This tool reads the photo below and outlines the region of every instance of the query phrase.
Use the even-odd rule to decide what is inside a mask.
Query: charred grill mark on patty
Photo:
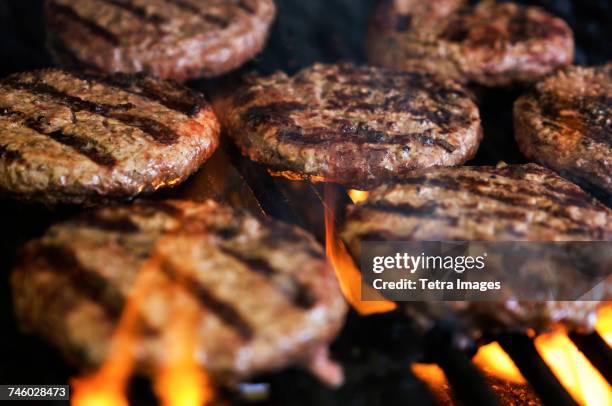
[[[80,15],[72,8],[68,6],[61,5],[54,1],[49,2],[50,11],[63,16],[78,23],[93,34],[102,38],[113,45],[117,46],[121,43],[119,37],[93,21],[85,18]]]
[[[47,136],[58,143],[68,147],[99,165],[111,168],[116,165],[117,161],[110,153],[106,152],[104,147],[100,143],[93,139],[80,134],[71,134],[61,130],[48,131],[45,127],[44,122],[44,117],[26,117],[23,113],[6,108],[0,108],[0,116],[9,116],[14,119],[19,120],[19,124],[41,135]]]
[[[152,24],[157,25],[166,22],[166,19],[162,16],[155,14],[149,14],[145,8],[134,4],[129,0],[101,0],[107,3],[126,11],[132,15],[140,19],[148,22]]]
[[[315,303],[314,298],[309,288],[292,275],[286,273],[280,272],[271,265],[268,261],[261,258],[254,258],[236,250],[222,245],[220,249],[224,254],[243,264],[246,269],[261,274],[295,305],[301,308],[311,308]]]
[[[143,75],[139,74],[135,75],[131,75],[122,73],[117,73],[110,75],[88,75],[77,72],[72,73],[77,78],[91,82],[99,82],[104,84],[147,99],[161,104],[169,109],[182,113],[190,117],[194,117],[204,108],[208,109],[210,107],[204,96],[197,92],[187,89],[178,96],[174,96],[154,85]]]
[[[293,122],[287,115],[294,111],[301,111],[307,108],[305,104],[298,102],[282,101],[284,102],[275,102],[265,105],[259,105],[248,108],[246,112],[242,113],[242,120],[252,128],[256,128],[262,125],[278,124],[283,125],[291,125]]]
[[[79,260],[75,252],[67,246],[41,244],[36,247],[36,253],[48,263],[50,269],[59,274],[64,275],[70,279],[72,286],[76,287],[78,291],[97,303],[102,304],[102,308],[110,319],[117,319],[121,313],[125,302],[125,298],[117,288],[111,284],[100,274],[96,270],[85,267]]]
[[[544,189],[524,186],[520,183],[511,181],[514,178],[528,174],[543,176],[541,172],[526,172],[522,169],[511,167],[507,169],[501,169],[497,176],[507,176],[509,183],[496,182],[490,178],[486,180],[482,178],[482,174],[464,175],[445,175],[433,177],[421,177],[403,180],[402,184],[409,184],[420,185],[424,187],[435,187],[454,192],[462,191],[470,195],[495,201],[516,209],[525,211],[536,210],[541,211],[574,225],[574,228],[583,230],[588,228],[587,224],[573,217],[566,207],[571,206],[581,208],[586,208],[593,204],[593,200],[587,196],[577,191],[571,191],[566,188],[556,188],[554,191],[562,195],[548,192]],[[595,226],[591,231],[598,236],[604,236],[604,230]],[[491,216],[504,216],[505,211],[496,209]],[[545,227],[553,229],[553,224],[541,224]],[[519,216],[514,211],[510,216]],[[557,206],[550,206],[549,202],[553,202]],[[528,199],[536,199],[532,204]],[[470,213],[470,218],[474,217],[473,213]],[[401,204],[398,210],[401,214]],[[377,210],[384,210],[384,208],[377,208]],[[362,207],[368,207],[367,203]],[[479,215],[477,211],[475,216]]]
[[[257,10],[250,4],[249,4],[248,0],[236,0],[236,5],[247,13],[250,14],[255,14]]]
[[[223,29],[228,27],[230,23],[225,18],[208,13],[201,14],[201,18],[205,21],[213,25],[215,25]]]
[[[187,0],[166,0],[167,2],[176,6],[182,9],[193,13],[198,14],[202,11],[199,7],[192,3]]]
[[[178,136],[174,131],[165,125],[149,118],[121,112],[135,107],[130,103],[116,105],[92,102],[66,93],[59,90],[54,87],[39,81],[31,82],[23,82],[12,78],[1,83],[3,85],[12,89],[21,90],[32,93],[36,95],[48,95],[54,102],[65,105],[74,111],[87,111],[91,113],[116,120],[128,126],[138,128],[146,135],[158,143],[165,145],[171,145],[177,142]]]
[[[442,207],[440,203],[428,202],[421,206],[417,206],[407,203],[394,204],[384,201],[378,201],[374,202],[369,202],[358,207],[362,210],[363,209],[384,212],[406,217],[423,218],[444,221],[451,225],[456,225],[459,218],[451,216],[438,214],[437,210]]]
[[[220,28],[225,28],[229,26],[230,22],[226,19],[220,16],[209,13],[206,12],[199,7],[185,0],[165,0],[168,2],[184,10],[198,15],[205,21]]]
[[[407,184],[438,187],[444,189],[455,191],[463,190],[471,193],[477,191],[479,187],[485,188],[506,193],[514,193],[518,196],[524,196],[537,199],[545,198],[554,202],[560,205],[569,205],[582,208],[588,206],[592,201],[585,197],[580,190],[567,187],[556,187],[550,186],[548,190],[543,190],[531,188],[512,181],[512,177],[523,176],[530,174],[542,176],[546,174],[545,172],[532,171],[526,172],[510,167],[511,169],[498,169],[496,174],[491,174],[492,178],[484,179],[481,173],[467,174],[467,172],[463,174],[455,176],[446,175],[433,177],[422,176],[406,178],[399,181],[402,184]],[[503,182],[499,182],[500,178],[505,179],[507,183]]]
[[[354,125],[347,126],[343,126],[338,130],[323,128],[315,128],[304,130],[300,128],[296,127],[292,129],[280,130],[277,136],[279,141],[299,145],[313,145],[327,143],[338,143],[342,142],[358,144],[407,144],[416,142],[424,146],[437,147],[441,148],[450,153],[454,152],[456,147],[444,140],[438,139],[426,133],[419,134],[415,133],[409,134],[392,134],[379,131],[373,129],[366,124],[362,122]]]
[[[130,126],[138,128],[155,141],[160,144],[167,145],[172,145],[176,143],[178,136],[175,132],[165,125],[153,119],[124,113],[114,113],[109,115],[110,117]]]
[[[105,152],[102,146],[98,144],[95,140],[78,135],[74,135],[60,131],[55,131],[47,133],[40,133],[46,135],[61,144],[69,147],[88,158],[92,161],[102,166],[109,167],[115,166],[117,162],[115,158],[110,154]],[[33,126],[26,122],[26,124],[29,128],[36,129],[36,126]]]
[[[178,283],[198,300],[203,306],[211,311],[229,327],[235,330],[241,338],[247,341],[253,338],[255,332],[247,320],[229,303],[218,298],[206,287],[198,280],[184,271],[176,268],[167,262],[161,264],[161,271],[171,280]]]

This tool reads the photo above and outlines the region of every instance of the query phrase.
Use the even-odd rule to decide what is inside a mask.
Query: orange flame
[[[155,274],[159,269],[161,257],[155,253],[145,264],[139,273],[128,299],[112,341],[108,358],[97,373],[72,380],[73,389],[71,405],[76,406],[129,406],[126,394],[127,384],[134,369],[136,345],[138,340],[138,328],[141,315],[140,306],[155,286]],[[164,406],[199,406],[208,403],[212,398],[213,391],[209,389],[207,375],[199,368],[194,359],[194,355],[197,344],[193,329],[195,325],[193,314],[184,315],[181,308],[174,311],[176,317],[172,317],[171,325],[164,329],[164,340],[168,353],[168,363],[158,371],[155,377],[155,388]]]
[[[196,363],[194,358],[198,345],[195,329],[197,325],[197,312],[189,310],[189,306],[182,306],[174,311],[175,316],[166,328],[164,337],[168,351],[168,359],[167,364],[163,366],[156,376],[155,389],[164,406],[199,406],[212,401],[212,391],[209,386],[208,377]]]
[[[607,382],[599,372],[575,346],[563,331],[538,336],[535,341],[536,346],[543,359],[551,368],[559,380],[570,393],[574,399],[583,405],[612,405],[612,390]]]
[[[345,245],[338,237],[335,225],[333,212],[334,192],[330,185],[326,185],[325,190],[325,232],[326,254],[333,266],[342,291],[347,300],[359,314],[365,315],[388,312],[393,310],[398,306],[393,302],[385,300],[377,301],[361,301],[361,274],[347,250]]]
[[[349,196],[353,202],[354,203],[356,204],[363,201],[367,199],[369,195],[369,192],[355,189],[350,189],[348,192]]]
[[[149,290],[151,270],[157,268],[157,262],[148,261],[139,273],[128,299],[111,343],[109,356],[99,371],[91,375],[74,379],[72,383],[73,387],[72,406],[127,406],[128,402],[125,394],[128,382],[134,367],[134,351],[137,338],[137,332],[140,305]]]
[[[612,304],[609,304],[601,309],[599,313],[596,326],[596,330],[608,344],[608,345],[612,346]]]

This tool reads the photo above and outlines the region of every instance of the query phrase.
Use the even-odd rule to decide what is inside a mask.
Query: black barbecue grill
[[[345,368],[346,384],[338,390],[329,389],[305,372],[293,369],[258,377],[234,390],[227,390],[219,395],[219,404],[290,405],[434,405],[440,402],[410,370],[412,362],[434,362],[443,369],[451,387],[455,404],[469,405],[527,404],[577,405],[537,353],[532,337],[514,334],[487,338],[498,341],[514,361],[532,388],[493,382],[479,372],[470,360],[478,344],[465,339],[452,320],[443,320],[426,334],[419,333],[400,307],[394,312],[363,317],[351,311],[345,328],[332,346],[332,354]],[[335,219],[340,222],[345,207],[352,201],[342,186],[292,180],[270,174],[262,165],[244,159],[230,143],[224,143],[212,159],[183,185],[152,197],[179,197],[200,200],[211,198],[245,208],[262,216],[270,216],[304,227],[324,243],[325,188],[333,189]],[[316,61],[329,62],[346,60],[363,63],[362,46],[363,32],[373,1],[339,0],[314,1],[278,0],[279,14],[267,47],[258,58],[239,71],[220,79],[198,81],[190,85],[208,93],[221,91],[244,73],[253,70],[268,73],[278,69],[293,72]],[[26,240],[42,233],[49,224],[78,212],[74,207],[53,210],[0,200],[0,212],[3,236],[0,242],[0,263],[3,269],[0,281],[0,320],[3,330],[0,352],[0,384],[63,384],[79,373],[63,361],[56,352],[35,338],[20,333],[13,318],[9,284],[10,267],[17,247]],[[0,49],[2,61],[2,75],[52,65],[44,45],[40,1],[20,2],[5,0],[0,2]],[[612,3],[606,0],[543,0],[534,2],[564,18],[573,26],[578,44],[577,62],[592,64],[612,60],[610,45]],[[523,162],[512,136],[511,104],[521,89],[492,92],[476,88],[482,103],[482,114],[486,137],[473,164],[496,164],[500,159],[510,163]],[[588,335],[572,334],[571,339],[608,381],[612,383],[612,351],[597,333]],[[149,381],[134,377],[129,396],[133,405],[155,405]]]

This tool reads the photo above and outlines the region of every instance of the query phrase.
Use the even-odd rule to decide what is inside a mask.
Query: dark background
[[[333,62],[340,59],[364,62],[362,48],[364,26],[376,0],[277,0],[279,16],[273,28],[268,46],[253,65],[267,72],[279,69],[291,71],[318,61]],[[44,46],[44,35],[41,0],[0,0],[0,58],[2,62],[0,76],[19,71],[50,66],[51,62]],[[612,0],[536,0],[517,2],[538,5],[565,19],[573,28],[577,45],[576,64],[592,64],[603,63],[611,59],[612,19]]]
[[[288,371],[260,379],[273,383],[271,404],[346,404],[355,405],[398,404],[397,399],[420,399],[423,389],[414,379],[409,379],[408,364],[422,355],[415,351],[407,351],[407,347],[420,348],[419,344],[402,321],[395,323],[393,314],[361,319],[355,324],[355,316],[351,315],[347,326],[333,348],[335,357],[341,360],[346,369],[348,384],[340,392],[330,392],[300,371]],[[315,62],[353,61],[364,63],[362,47],[365,25],[375,0],[277,0],[278,16],[266,48],[256,59],[243,68],[241,72],[254,69],[267,73],[280,69],[291,72]],[[16,247],[28,238],[42,232],[50,221],[48,213],[31,210],[16,203],[0,201],[0,337],[0,384],[63,384],[77,372],[65,365],[53,350],[36,339],[19,333],[12,316],[10,292],[8,282],[11,264]],[[0,0],[0,78],[15,72],[53,66],[45,49],[41,0]],[[539,5],[565,19],[573,28],[576,40],[576,64],[597,64],[612,60],[612,0],[540,0],[519,2]],[[511,162],[523,161],[512,138],[511,103],[522,89],[484,91],[480,99],[486,138],[474,162],[492,164],[501,159]],[[152,404],[147,390],[139,390],[138,404]],[[61,217],[70,213],[61,210],[53,217]],[[146,383],[140,382],[135,388],[147,387]],[[206,82],[191,84],[201,88]]]

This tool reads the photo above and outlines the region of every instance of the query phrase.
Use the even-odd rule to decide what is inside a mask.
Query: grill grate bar
[[[512,359],[526,379],[537,393],[544,404],[552,406],[578,406],[578,404],[565,389],[539,354],[532,339],[525,335],[513,334],[505,334],[498,337],[498,341],[502,347]]]
[[[233,144],[226,142],[225,146],[231,161],[234,166],[250,187],[259,203],[265,212],[279,220],[299,226],[304,227],[302,219],[295,211],[292,203],[279,189],[275,183],[275,179],[267,173],[267,170],[261,165],[248,159],[244,158]]]
[[[456,331],[437,325],[428,333],[425,341],[427,346],[427,352],[432,360],[442,368],[450,384],[454,395],[461,404],[481,406],[494,406],[499,405],[499,401],[482,375],[475,366],[464,350],[457,347],[453,338]]]
[[[604,340],[598,333],[595,332],[587,335],[575,333],[570,333],[569,337],[579,349],[610,384],[612,384],[612,350]]]

